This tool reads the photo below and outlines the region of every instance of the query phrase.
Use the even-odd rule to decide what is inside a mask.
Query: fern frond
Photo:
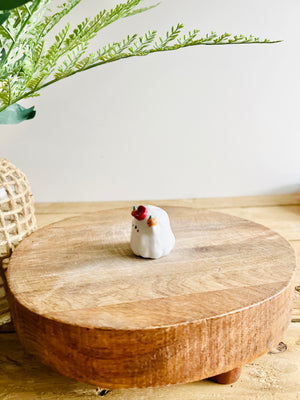
[[[7,64],[7,69],[11,70],[11,63],[14,63],[17,58],[23,55],[26,49],[30,46],[30,42],[32,42],[32,37],[28,34],[29,26],[32,28],[38,24],[40,19],[40,14],[44,12],[44,5],[48,3],[51,0],[33,0],[27,4],[12,11],[9,17],[1,27],[2,29],[1,33],[5,36],[6,34],[6,42],[3,44],[6,48],[6,55],[3,64]],[[10,39],[8,39],[7,31],[11,35]],[[2,32],[4,28],[5,32]]]
[[[15,40],[11,32],[10,33],[10,29],[4,25],[1,25],[0,28],[0,36],[5,39],[10,40],[13,42],[15,42]]]
[[[42,33],[42,37],[45,37],[55,25],[57,25],[60,20],[65,16],[75,7],[82,1],[80,0],[69,0],[68,3],[64,3],[58,8],[62,8],[62,11],[56,13],[51,16],[46,18],[47,23],[46,24],[45,28]]]
[[[91,55],[87,56],[81,60],[76,63],[75,65],[75,69],[79,71],[77,72],[85,70],[87,67],[93,63],[95,59],[95,55],[93,54],[89,54]]]
[[[186,46],[192,42],[196,37],[199,32],[199,30],[194,29],[193,32],[188,32],[188,35],[183,35],[183,38],[181,39],[177,39],[177,43],[181,45]]]
[[[26,84],[26,88],[33,92],[33,91],[38,90],[41,84],[48,75],[48,73],[44,73],[46,72],[42,73],[41,73],[35,77],[29,80]],[[30,94],[32,94],[31,92]]]
[[[125,39],[121,42],[115,42],[113,51],[115,55],[117,55],[123,53],[134,41],[137,37],[137,35],[135,34],[131,36],[128,35],[126,39]],[[149,40],[149,35],[146,34],[145,36],[146,40]],[[150,35],[150,32],[149,33]]]
[[[214,43],[214,39],[218,37],[218,36],[215,31],[214,33],[213,31],[209,34],[207,33],[204,37],[197,39],[196,39],[199,43],[200,44],[207,44]],[[194,41],[191,41],[190,44],[194,43]]]
[[[149,10],[154,8],[158,6],[161,3],[157,3],[155,4],[150,6],[137,9],[136,9],[132,11],[127,14],[127,17],[136,15],[137,14],[142,13]]]
[[[43,51],[45,42],[46,41],[42,40],[35,46],[26,50],[25,49],[24,56],[25,56],[24,61],[22,67],[24,73],[29,76],[32,76],[36,70],[36,67],[38,63],[39,63],[42,56]]]
[[[102,10],[93,18],[86,18],[71,31],[69,23],[56,35],[54,43],[47,45],[49,32],[82,0],[66,0],[51,14],[48,5],[54,0],[32,0],[22,6],[10,11],[9,15],[1,21],[0,30],[0,80],[0,111],[23,98],[36,96],[40,89],[74,74],[111,62],[130,57],[143,56],[160,51],[171,51],[190,46],[201,45],[219,45],[261,43],[276,43],[253,36],[223,34],[218,36],[214,31],[201,37],[197,29],[181,35],[183,25],[172,26],[165,36],[157,38],[156,30],[148,31],[144,36],[128,35],[124,40],[111,43],[104,46],[95,53],[86,54],[90,42],[101,30],[119,19],[136,15],[156,7],[159,3],[146,7],[137,8],[143,0],[126,0],[109,10]]]
[[[43,20],[40,20],[38,25],[34,26],[28,33],[35,38],[35,42],[38,43],[40,39],[45,37],[60,21],[64,17],[75,7],[82,1],[80,0],[67,0],[69,1],[58,6],[61,11],[59,11],[50,16],[46,16]]]
[[[0,83],[0,93],[1,109],[3,109],[7,107],[11,104],[11,85],[10,80],[11,79],[7,78],[1,82]]]
[[[93,35],[97,32],[93,32],[91,29],[89,30],[90,26],[91,28],[91,23],[89,19],[85,18],[73,31],[68,37],[65,41],[65,47],[70,49],[71,50],[79,44],[83,42],[86,42],[93,37]]]
[[[86,19],[82,21],[72,33],[68,37],[65,42],[66,47],[71,50],[79,44],[91,40],[100,30],[121,18],[125,18],[132,15],[134,8],[143,0],[129,0],[125,3],[118,4],[114,8],[109,11],[103,10],[99,13],[91,20]]]
[[[51,67],[55,66],[57,60],[59,59],[60,55],[60,50],[64,42],[66,37],[69,30],[70,24],[67,24],[55,37],[55,41],[45,54],[43,56],[41,60],[40,67],[41,70],[45,70],[46,68],[50,66]]]
[[[59,80],[64,78],[70,75],[74,70],[76,65],[85,52],[87,48],[87,44],[79,46],[78,47],[78,48],[70,53],[68,53],[66,60],[64,60],[62,66],[58,67],[57,71],[54,75],[55,79]]]
[[[36,65],[39,63],[39,62],[42,56],[42,53],[44,48],[45,40],[41,40],[35,47],[32,56],[32,60],[35,66]]]
[[[31,15],[30,9],[27,5],[23,5],[23,6],[11,10],[11,16],[13,17],[14,23],[14,27],[16,27],[23,23],[28,17],[30,15]]]
[[[137,44],[135,41],[134,46],[134,47],[129,48],[129,50],[132,54],[137,53],[143,52],[154,40],[156,36],[157,32],[157,31],[149,31],[143,36],[145,37],[139,37]]]
[[[172,25],[171,32],[167,31],[165,39],[159,38],[160,42],[159,43],[155,43],[154,48],[157,49],[162,50],[167,47],[169,43],[175,40],[179,35],[183,27],[183,24],[179,23],[178,23],[175,29]]]
[[[39,97],[40,95],[40,93],[35,92],[33,93],[26,94],[25,93],[24,98]]]
[[[0,72],[0,82],[4,80],[10,76],[10,73],[6,67],[1,67]]]
[[[109,44],[105,46],[101,49],[97,51],[97,55],[98,56],[94,57],[94,61],[99,60],[106,61],[112,58],[118,57],[119,56],[123,54],[126,49],[130,49],[130,47],[129,47],[134,41],[137,37],[136,33],[135,35],[129,36],[121,42],[115,42],[111,44]]]

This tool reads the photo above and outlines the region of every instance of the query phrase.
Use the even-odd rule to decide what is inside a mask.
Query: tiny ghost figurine
[[[133,217],[132,222],[131,239],[130,243],[133,253],[139,257],[156,259],[169,254],[173,248],[175,243],[175,238],[170,226],[170,223],[168,215],[164,210],[158,207],[150,205],[146,206],[140,205],[138,208],[134,207],[131,214]]]

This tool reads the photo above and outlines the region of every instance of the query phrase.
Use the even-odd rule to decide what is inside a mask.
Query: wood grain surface
[[[240,197],[212,198],[178,199],[162,200],[156,201],[157,205],[162,206],[168,205],[201,208],[209,208],[245,218],[249,219],[273,229],[288,240],[296,252],[297,266],[294,284],[294,292],[293,315],[292,321],[296,322],[300,322],[300,194],[290,194]],[[122,201],[118,202],[102,202],[58,203],[40,203],[36,204],[36,211],[39,228],[54,222],[73,216],[85,213],[96,212],[107,209],[125,207],[131,207],[132,201]],[[140,200],[135,202],[141,204],[151,203],[151,201]]]
[[[8,279],[11,290],[10,300],[16,328],[22,342],[29,351],[37,355],[46,363],[66,375],[82,381],[111,388],[156,386],[198,380],[237,368],[263,354],[281,339],[290,319],[292,286],[291,282],[295,265],[294,253],[286,240],[263,226],[224,214],[190,208],[165,207],[171,218],[171,223],[177,240],[175,250],[167,257],[156,260],[145,260],[132,255],[129,246],[130,222],[128,209],[109,210],[67,219],[40,230],[21,243],[14,254],[9,268]]]
[[[204,380],[192,383],[166,386],[158,388],[130,389],[113,390],[103,399],[112,400],[282,400],[299,400],[300,386],[299,374],[300,358],[300,323],[292,323],[285,335],[284,342],[288,348],[284,351],[279,351],[275,349],[243,367],[240,379],[234,385],[220,385],[209,380]],[[0,400],[92,400],[101,399],[96,394],[96,386],[77,382],[58,373],[41,363],[37,357],[32,356],[26,352],[15,334],[0,334]]]

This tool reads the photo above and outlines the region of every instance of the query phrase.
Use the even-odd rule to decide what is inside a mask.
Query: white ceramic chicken
[[[131,214],[133,217],[132,221],[131,240],[130,242],[133,253],[144,258],[159,258],[170,253],[174,246],[175,242],[175,238],[170,226],[170,223],[168,215],[163,209],[152,205],[144,206],[140,205],[138,208],[134,207]]]

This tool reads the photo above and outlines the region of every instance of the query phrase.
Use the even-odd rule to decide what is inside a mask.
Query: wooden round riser
[[[292,289],[291,282],[295,265],[294,251],[286,240],[265,227],[246,220],[215,212],[190,208],[164,207],[169,214],[176,241],[175,248],[168,256],[154,260],[140,258],[133,255],[129,244],[131,224],[130,209],[109,210],[64,220],[37,231],[19,245],[12,257],[8,272],[9,298],[15,327],[21,341],[28,351],[40,357],[43,362],[69,377],[104,388],[123,388],[156,386],[195,381],[236,370],[246,363],[265,353],[281,340],[290,320]]]

